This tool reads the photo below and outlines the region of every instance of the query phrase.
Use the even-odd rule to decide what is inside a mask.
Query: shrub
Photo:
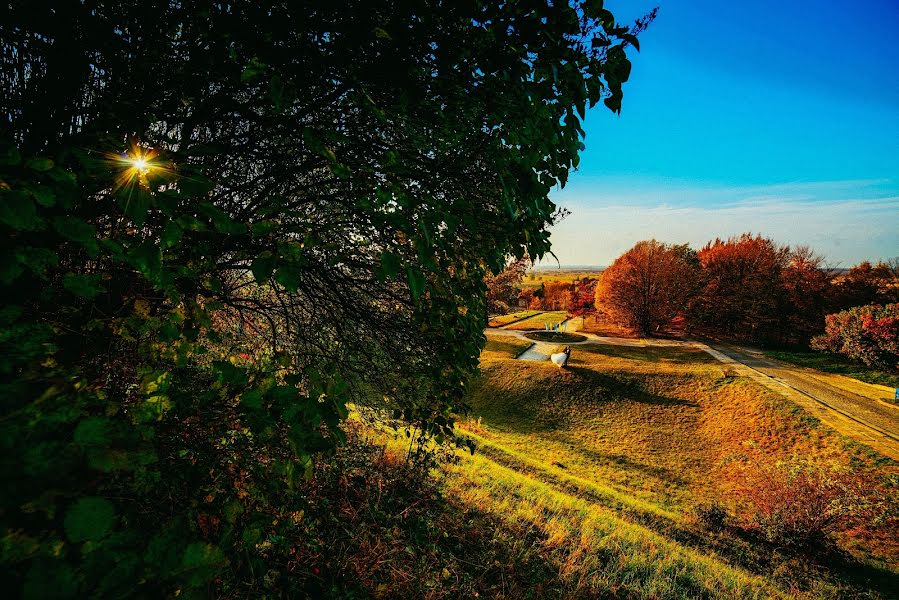
[[[701,504],[694,507],[693,512],[697,522],[707,529],[718,530],[724,528],[730,518],[731,518],[726,508],[720,502],[714,501],[710,503]]]
[[[874,304],[856,307],[826,316],[825,333],[814,338],[811,344],[814,349],[842,354],[854,360],[860,361],[867,365],[890,369],[895,369],[899,363],[899,304],[888,304],[884,306]]]
[[[745,463],[735,501],[743,507],[738,519],[741,526],[780,547],[816,551],[830,549],[833,536],[858,528],[872,528],[883,524],[895,510],[895,502],[881,483],[867,473],[842,469],[829,469],[796,460],[773,466],[763,466],[756,462]]]

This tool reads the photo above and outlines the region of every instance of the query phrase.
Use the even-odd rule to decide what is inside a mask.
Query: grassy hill
[[[862,471],[895,472],[895,466],[822,427],[790,403],[750,382],[726,376],[718,363],[701,351],[666,348],[628,348],[598,345],[576,347],[569,370],[560,370],[549,364],[514,361],[520,345],[491,339],[482,357],[482,376],[470,394],[473,415],[461,428],[478,443],[479,453],[444,468],[446,494],[457,503],[533,533],[528,550],[555,569],[554,590],[571,596],[680,597],[836,597],[847,596],[890,597],[898,589],[899,547],[894,532],[852,531],[840,537],[841,557],[816,562],[728,528],[713,530],[697,522],[695,507],[721,501],[736,515],[743,508],[732,492],[739,484],[746,459],[766,467],[796,457],[821,465],[837,465]]]

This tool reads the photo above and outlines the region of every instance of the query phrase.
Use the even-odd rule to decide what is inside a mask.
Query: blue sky
[[[552,230],[553,249],[562,264],[607,264],[638,240],[650,238],[699,246],[715,237],[753,230],[790,244],[809,244],[837,266],[899,255],[899,0],[857,0],[851,3],[817,0],[734,2],[723,0],[661,0],[659,16],[641,38],[641,53],[631,52],[634,67],[619,117],[598,106],[586,116],[586,148],[579,167],[564,190],[555,190],[551,197],[573,214]],[[641,0],[620,0],[606,3],[622,21],[649,10],[655,4]]]

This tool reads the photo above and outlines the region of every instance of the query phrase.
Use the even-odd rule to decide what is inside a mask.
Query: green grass
[[[525,310],[517,312],[495,317],[489,321],[488,326],[493,327],[500,327],[507,325],[516,321],[525,319],[534,315],[541,313],[543,311],[531,310]]]
[[[799,558],[782,555],[728,532],[713,532],[699,527],[692,515],[695,504],[725,501],[734,482],[733,458],[753,447],[761,459],[772,464],[796,455],[824,464],[871,464],[868,453],[822,427],[790,402],[746,379],[723,377],[720,365],[704,351],[677,348],[625,347],[590,344],[576,347],[566,372],[547,364],[510,360],[517,349],[494,336],[482,356],[481,376],[468,393],[473,415],[461,424],[461,432],[475,440],[480,451],[444,468],[447,495],[510,526],[536,532],[540,543],[533,551],[556,572],[562,596],[689,597],[767,598],[772,597],[889,597],[889,581],[899,574],[899,542],[895,533],[885,532],[885,539],[857,537],[845,540],[845,549],[856,556],[850,568],[821,569]],[[866,584],[852,573],[875,573]]]
[[[852,361],[840,355],[823,352],[801,352],[769,351],[765,354],[775,359],[805,367],[811,368],[830,373],[842,375],[868,383],[893,387],[899,387],[899,372],[890,372],[868,367],[863,364]]]
[[[484,356],[499,358],[515,358],[531,345],[532,343],[518,338],[487,334],[487,343],[484,350]]]
[[[545,329],[545,324],[548,323],[552,326],[560,323],[566,320],[568,316],[566,311],[553,311],[542,313],[516,323],[508,327],[509,329],[520,330],[541,330]]]

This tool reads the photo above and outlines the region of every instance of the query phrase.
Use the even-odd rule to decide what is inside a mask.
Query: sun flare
[[[149,186],[148,176],[152,174],[162,174],[168,170],[164,164],[158,160],[158,152],[152,149],[136,145],[125,153],[111,156],[123,168],[117,180],[117,187],[121,188],[136,184],[145,188]]]

